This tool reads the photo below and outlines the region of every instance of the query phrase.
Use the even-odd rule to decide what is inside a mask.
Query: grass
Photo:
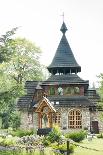
[[[31,153],[31,152],[28,153],[24,150],[21,151],[23,152],[19,152],[15,151],[17,152],[13,151],[0,151],[0,155],[56,155],[52,152],[51,148],[45,148],[45,150],[40,152],[41,151],[35,150],[36,151]]]
[[[79,147],[76,147],[73,154],[71,155],[93,155],[91,154],[96,155],[103,155],[103,139],[93,138],[92,141],[89,141],[86,139],[82,141],[84,142],[80,143],[79,144],[79,145],[85,147],[95,149],[100,151],[98,151],[92,150]]]

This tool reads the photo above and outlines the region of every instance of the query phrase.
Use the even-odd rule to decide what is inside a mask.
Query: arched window
[[[79,94],[80,90],[79,91],[79,87],[74,87],[74,92],[75,94]]]
[[[61,114],[59,113],[54,113],[53,116],[53,124],[55,124],[59,126],[60,128],[61,124]]]
[[[70,111],[68,117],[68,128],[82,128],[82,115],[80,111],[81,110],[75,109],[74,109]]]
[[[63,95],[63,88],[62,87],[58,87],[58,95]]]
[[[55,88],[54,87],[50,87],[50,95],[55,95]]]
[[[67,87],[65,90],[65,94],[68,95],[70,95],[79,94],[80,90],[79,91],[79,87]]]
[[[71,93],[71,88],[69,87],[68,86],[65,90],[65,94],[68,95],[72,94]]]

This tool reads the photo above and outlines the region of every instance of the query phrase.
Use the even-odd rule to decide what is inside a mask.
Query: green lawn
[[[79,147],[76,147],[74,150],[74,151],[73,155],[103,155],[103,139],[93,138],[92,141],[88,141],[87,139],[85,140],[81,143],[78,144],[84,147],[90,148],[98,150],[99,150],[101,151],[96,151],[92,150]]]

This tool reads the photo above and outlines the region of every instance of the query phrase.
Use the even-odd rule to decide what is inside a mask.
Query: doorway
[[[98,121],[92,121],[92,129],[93,133],[98,134],[99,132]]]

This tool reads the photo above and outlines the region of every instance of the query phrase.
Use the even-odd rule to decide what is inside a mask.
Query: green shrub
[[[14,152],[12,151],[8,151],[0,150],[0,155],[13,155]]]
[[[57,145],[53,145],[52,148],[58,150],[60,150],[61,153],[63,153],[67,151],[67,144],[65,143],[66,144]],[[69,149],[69,153],[73,153],[74,151],[74,145],[70,144]]]
[[[61,133],[60,129],[56,126],[54,126],[52,131],[48,134],[48,139],[51,143],[58,142],[60,141],[62,133],[61,135]]]
[[[33,153],[21,151],[17,151],[16,149],[16,151],[12,150],[7,150],[3,151],[5,150],[0,150],[0,155],[38,155],[34,153],[36,152]]]
[[[99,134],[98,133],[97,138],[103,138],[103,134],[101,134],[103,133]]]
[[[11,138],[5,138],[7,139],[3,139],[0,143],[1,146],[12,146],[16,144],[15,140],[14,140]]]
[[[33,135],[34,133],[34,131],[32,130],[17,130],[15,131],[14,131],[11,133],[13,137],[14,136],[21,137],[29,135]]]
[[[20,115],[16,112],[14,113],[12,113],[10,121],[10,123],[12,127],[12,128],[17,129],[20,127],[21,121]]]
[[[86,132],[82,131],[78,131],[80,132],[75,132],[67,134],[66,133],[66,138],[69,138],[76,142],[81,142],[84,138],[85,140],[86,134]]]
[[[42,141],[42,143],[45,147],[50,145],[51,144],[48,138],[49,137],[44,137]]]

